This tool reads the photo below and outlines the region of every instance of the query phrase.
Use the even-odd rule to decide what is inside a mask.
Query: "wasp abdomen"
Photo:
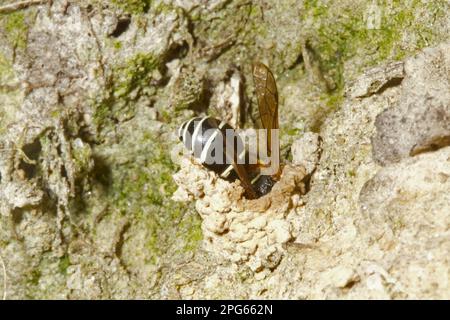
[[[233,130],[231,126],[214,118],[208,117],[197,117],[183,123],[179,129],[178,136],[188,150],[205,166],[209,169],[214,171],[224,178],[229,177],[233,170],[232,164],[227,160],[225,152],[226,136],[226,130],[229,129]]]
[[[227,180],[233,180],[240,178],[234,169],[232,161],[239,159],[239,164],[246,173],[247,179],[251,179],[252,186],[258,197],[267,194],[272,188],[274,181],[270,176],[261,175],[254,171],[257,166],[248,163],[248,155],[242,139],[235,133],[233,128],[223,121],[209,117],[197,117],[184,122],[180,127],[178,133],[179,138],[187,149],[207,168],[215,172]],[[227,147],[231,148],[236,158],[233,160],[227,159],[226,152]],[[227,130],[231,130],[233,142],[227,141],[231,136],[227,136]]]

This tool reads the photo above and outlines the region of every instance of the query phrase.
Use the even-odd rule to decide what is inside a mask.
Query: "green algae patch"
[[[177,247],[170,252],[193,251],[201,239],[200,218],[190,206],[173,201],[171,197],[176,188],[172,176],[177,170],[177,166],[170,159],[170,152],[172,145],[166,131],[173,129],[170,123],[174,115],[166,105],[160,110],[155,107],[150,110],[156,96],[164,95],[159,85],[164,69],[164,55],[141,52],[113,67],[101,98],[94,102],[94,110],[93,119],[97,129],[99,145],[93,149],[93,157],[97,159],[97,166],[104,168],[97,171],[97,183],[104,185],[100,203],[107,203],[106,212],[110,217],[104,221],[112,225],[106,228],[113,228],[125,218],[129,224],[123,236],[123,243],[120,255],[123,262],[130,269],[140,269],[143,264],[157,265],[172,246]],[[160,130],[155,130],[153,126],[161,124],[150,119],[149,111],[153,111],[169,123]],[[122,45],[114,45],[115,50],[120,50]],[[90,204],[90,209],[95,210],[95,205]]]
[[[186,218],[181,221],[180,226],[177,232],[177,236],[185,241],[181,247],[183,252],[195,251],[197,249],[203,238],[203,235],[201,227],[201,220],[197,214],[190,212]]]
[[[119,66],[116,70],[115,75],[115,83],[113,92],[116,99],[132,99],[143,94],[147,94],[146,89],[149,85],[150,80],[152,79],[153,71],[157,69],[160,65],[159,59],[150,53],[138,53],[123,66]],[[137,90],[133,96],[132,92],[136,90]]]
[[[64,255],[60,260],[58,266],[58,268],[61,274],[66,275],[67,275],[67,271],[70,265],[70,260],[68,255]]]
[[[153,1],[151,0],[112,0],[112,3],[124,11],[128,13],[135,14],[139,14],[147,12],[150,8]]]
[[[112,0],[111,3],[117,8],[121,10],[125,13],[137,16],[145,14],[150,12],[156,14],[156,15],[165,13],[170,12],[178,8],[170,3],[162,1],[148,0]]]
[[[11,61],[8,60],[4,55],[0,53],[0,86],[3,86],[7,84],[15,77],[15,73],[12,66]]]
[[[171,197],[176,189],[172,176],[177,170],[177,166],[171,161],[170,154],[171,144],[157,134],[146,132],[141,140],[135,141],[140,145],[139,149],[132,149],[126,154],[122,164],[112,164],[112,182],[106,195],[111,210],[120,216],[128,219],[131,224],[125,247],[131,246],[142,258],[139,262],[133,257],[125,257],[129,264],[136,264],[145,262],[151,264],[157,264],[170,247],[175,247],[175,252],[182,252],[195,250],[202,238],[200,226],[201,219],[190,205],[173,201]]]
[[[0,134],[2,134],[10,123],[15,120],[16,114],[19,109],[21,104],[23,100],[24,94],[19,86],[15,70],[13,68],[12,62],[4,55],[0,51]]]
[[[147,99],[156,93],[156,87],[150,83],[154,76],[154,72],[160,68],[161,64],[159,58],[150,53],[139,53],[124,63],[114,67],[108,82],[107,87],[98,101],[94,102],[94,112],[93,119],[99,130],[105,127],[113,125],[118,121],[123,121],[132,118],[136,111],[136,103],[142,98]]]
[[[201,230],[199,224],[200,219],[195,213],[187,213],[188,209],[185,204],[177,203],[169,198],[176,188],[171,175],[175,170],[173,166],[165,164],[162,158],[152,158],[145,168],[149,170],[134,167],[128,168],[127,172],[114,187],[115,193],[113,204],[124,215],[134,216],[136,223],[145,225],[147,232],[145,247],[148,251],[145,255],[151,257],[148,261],[155,263],[170,245],[175,241],[179,242],[179,247],[185,250],[193,250],[201,239]]]
[[[334,80],[337,90],[342,89],[346,81],[361,73],[366,68],[391,60],[399,60],[416,52],[426,46],[431,45],[443,40],[438,30],[431,27],[443,19],[450,6],[447,1],[436,1],[425,4],[421,1],[382,1],[369,3],[361,1],[352,2],[348,1],[332,4],[328,1],[312,0],[305,1],[302,18],[305,28],[303,32],[319,57],[323,71],[327,75]]]
[[[12,46],[13,48],[22,50],[26,48],[27,40],[27,36],[29,27],[26,21],[27,19],[27,14],[23,11],[18,11],[7,14],[0,14],[0,26],[4,33],[8,41]]]

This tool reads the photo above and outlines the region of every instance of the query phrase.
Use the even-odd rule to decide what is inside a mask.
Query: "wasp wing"
[[[237,158],[237,154],[235,146],[235,141],[229,141],[225,138],[225,155],[229,163],[231,162],[234,170],[238,176],[246,192],[248,198],[253,199],[258,198],[255,191],[248,176],[247,172],[244,165],[238,163]],[[235,139],[230,139],[233,140]]]
[[[255,191],[253,187],[245,169],[243,165],[237,164],[237,163],[233,161],[233,167],[239,178],[242,184],[242,185],[246,191],[247,196],[249,199],[253,199],[257,198],[256,192]]]
[[[269,156],[271,153],[271,129],[279,129],[278,114],[278,93],[275,79],[272,73],[267,66],[259,62],[253,64],[253,76],[261,121],[264,129],[267,129],[267,151]]]
[[[253,64],[253,75],[259,110],[263,126],[267,129],[278,129],[278,93],[275,80],[273,75],[269,68],[263,64],[259,62]]]

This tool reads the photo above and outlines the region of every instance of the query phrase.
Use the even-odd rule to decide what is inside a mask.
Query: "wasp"
[[[265,143],[263,148],[270,160],[268,164],[257,157],[256,161],[251,161],[251,155],[243,140],[228,123],[208,116],[204,117],[195,117],[185,122],[179,127],[178,134],[179,138],[187,149],[207,168],[217,173],[220,177],[230,181],[239,179],[245,190],[247,198],[254,199],[269,193],[279,177],[279,145],[276,140],[279,127],[278,114],[278,93],[275,79],[269,68],[262,63],[258,62],[253,64],[253,77],[259,112],[264,133],[263,138]],[[266,175],[263,169],[276,163],[276,170]],[[258,143],[258,157],[260,154],[260,143]]]

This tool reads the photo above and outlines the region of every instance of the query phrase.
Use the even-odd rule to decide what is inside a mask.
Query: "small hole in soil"
[[[29,144],[23,145],[22,150],[27,157],[31,160],[35,161],[38,160],[42,147],[40,142],[38,138],[36,140]],[[19,165],[19,169],[23,170],[25,172],[25,176],[28,180],[29,179],[33,178],[36,174],[36,165],[31,163],[26,162],[22,160]]]

